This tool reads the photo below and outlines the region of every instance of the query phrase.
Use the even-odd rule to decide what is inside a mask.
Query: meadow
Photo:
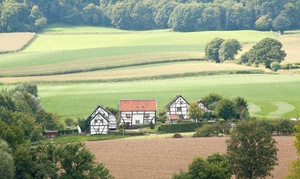
[[[157,98],[158,102],[158,111],[162,110],[166,104],[178,94],[182,95],[190,102],[196,101],[211,93],[218,93],[228,98],[239,96],[244,98],[248,101],[251,116],[276,118],[281,117],[290,118],[299,117],[300,112],[299,75],[283,70],[279,73],[273,73],[265,69],[248,66],[237,65],[233,63],[216,64],[211,62],[203,61],[205,44],[217,36],[226,39],[232,38],[238,39],[243,46],[243,51],[265,37],[277,38],[273,32],[247,31],[226,31],[192,32],[181,33],[168,30],[136,31],[127,31],[110,28],[94,27],[69,26],[57,24],[48,27],[41,33],[24,49],[17,53],[0,54],[0,83],[4,84],[4,88],[16,83],[28,81],[37,82],[39,89],[39,95],[45,108],[49,111],[58,113],[62,118],[69,117],[87,117],[98,104],[117,108],[119,99]],[[298,53],[300,33],[296,31],[289,31],[279,39],[283,44],[288,54],[285,63],[299,63]]]
[[[159,112],[179,93],[189,102],[195,102],[200,99],[211,93],[217,93],[221,94],[225,97],[235,97],[239,96],[245,98],[248,102],[251,116],[276,118],[277,117],[299,117],[300,101],[300,79],[298,75],[268,74],[241,74],[239,75],[226,75],[204,76],[179,78],[156,80],[148,80],[120,82],[94,83],[62,84],[39,84],[39,92],[43,105],[45,105],[47,110],[58,113],[62,116],[76,117],[87,117],[95,109],[97,105],[102,105],[116,108],[120,99],[145,99],[156,98]]]

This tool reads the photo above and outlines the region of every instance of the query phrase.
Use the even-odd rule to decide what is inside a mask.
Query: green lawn
[[[261,74],[257,75],[223,75],[195,77],[161,80],[108,83],[95,83],[43,85],[39,85],[39,93],[43,104],[47,110],[57,113],[62,116],[77,116],[86,117],[99,105],[109,106],[117,108],[119,99],[146,99],[153,98],[157,99],[158,106],[158,110],[162,110],[166,104],[174,98],[177,94],[181,94],[190,102],[196,101],[213,92],[221,94],[225,97],[234,97],[239,96],[244,98],[249,102],[250,106],[251,115],[255,116],[272,117],[298,117],[300,106],[300,80],[299,76],[294,75],[275,75]],[[282,104],[289,104],[288,111],[285,107],[281,107]],[[256,110],[258,106],[262,110]]]

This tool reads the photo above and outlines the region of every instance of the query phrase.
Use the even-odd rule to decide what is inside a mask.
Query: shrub
[[[209,137],[213,136],[214,133],[213,126],[209,124],[206,124],[204,125],[200,128],[197,129],[195,135],[194,133],[193,137]]]
[[[176,132],[173,136],[173,138],[183,138],[183,136],[181,134],[177,133]]]
[[[194,130],[202,126],[202,123],[183,123],[181,124],[171,124],[161,125],[158,129],[159,132],[173,133],[184,132],[191,132],[196,131]]]
[[[271,70],[275,72],[281,68],[281,65],[277,62],[273,62],[270,64]]]

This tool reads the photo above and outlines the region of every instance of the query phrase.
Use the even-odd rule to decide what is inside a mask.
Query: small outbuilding
[[[50,139],[55,138],[58,134],[58,130],[46,130],[44,133],[46,137],[46,138]]]

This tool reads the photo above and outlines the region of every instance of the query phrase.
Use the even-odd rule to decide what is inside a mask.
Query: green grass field
[[[109,106],[117,108],[119,99],[146,99],[153,98],[157,99],[158,105],[158,110],[162,110],[166,104],[174,98],[177,94],[181,94],[190,102],[194,102],[202,98],[210,93],[218,93],[229,98],[239,96],[244,98],[249,102],[250,112],[252,116],[275,117],[299,117],[300,110],[300,80],[299,76],[293,75],[279,75],[265,74],[251,75],[227,75],[195,77],[172,79],[129,82],[107,83],[68,84],[44,85],[39,85],[39,91],[43,105],[45,105],[47,110],[58,113],[63,116],[77,116],[86,117],[99,105]],[[284,106],[288,103],[288,107]],[[258,107],[262,110],[257,110]]]
[[[167,30],[141,31],[123,31],[111,28],[64,26],[55,25],[46,29],[43,34],[38,34],[36,39],[25,49],[21,52],[9,54],[4,54],[0,55],[0,74],[9,76],[16,75],[64,72],[72,70],[83,70],[94,67],[110,66],[124,64],[137,63],[147,61],[156,61],[176,59],[202,58],[205,44],[212,39],[216,37],[221,37],[225,39],[232,38],[238,39],[243,45],[252,44],[266,37],[276,37],[272,32],[246,31],[225,31],[203,32],[180,33]]]
[[[230,71],[260,69],[258,68],[236,65],[231,63],[217,64],[207,62],[191,61],[171,63],[171,61],[185,59],[198,59],[204,57],[204,47],[207,42],[216,37],[238,39],[246,49],[250,49],[252,45],[264,38],[268,37],[277,38],[273,32],[248,31],[229,31],[189,32],[185,33],[173,32],[168,29],[164,30],[140,31],[127,31],[110,28],[78,26],[68,26],[59,24],[49,26],[28,46],[18,53],[0,54],[0,83],[5,83],[4,87],[10,87],[9,84],[27,81],[38,81],[39,92],[43,104],[48,111],[55,112],[64,118],[68,116],[73,117],[87,117],[99,103],[106,106],[117,107],[119,99],[157,98],[158,102],[158,110],[162,110],[165,105],[178,94],[182,95],[190,102],[196,101],[213,92],[219,93],[228,98],[240,96],[248,100],[251,115],[259,117],[299,117],[300,111],[300,80],[299,75],[283,71],[278,74],[219,75],[207,76],[196,75],[187,77],[153,80],[146,80],[142,77],[204,72],[209,71],[217,72],[223,70]],[[300,35],[299,31],[289,31],[280,38],[288,55],[285,63],[296,63],[300,61],[299,57]],[[98,80],[121,79],[129,79],[140,78],[136,80],[118,82],[94,82]],[[146,63],[154,63],[154,64],[126,67],[128,65]],[[102,68],[124,66],[120,68],[102,70]],[[155,63],[165,61],[170,63]]]

